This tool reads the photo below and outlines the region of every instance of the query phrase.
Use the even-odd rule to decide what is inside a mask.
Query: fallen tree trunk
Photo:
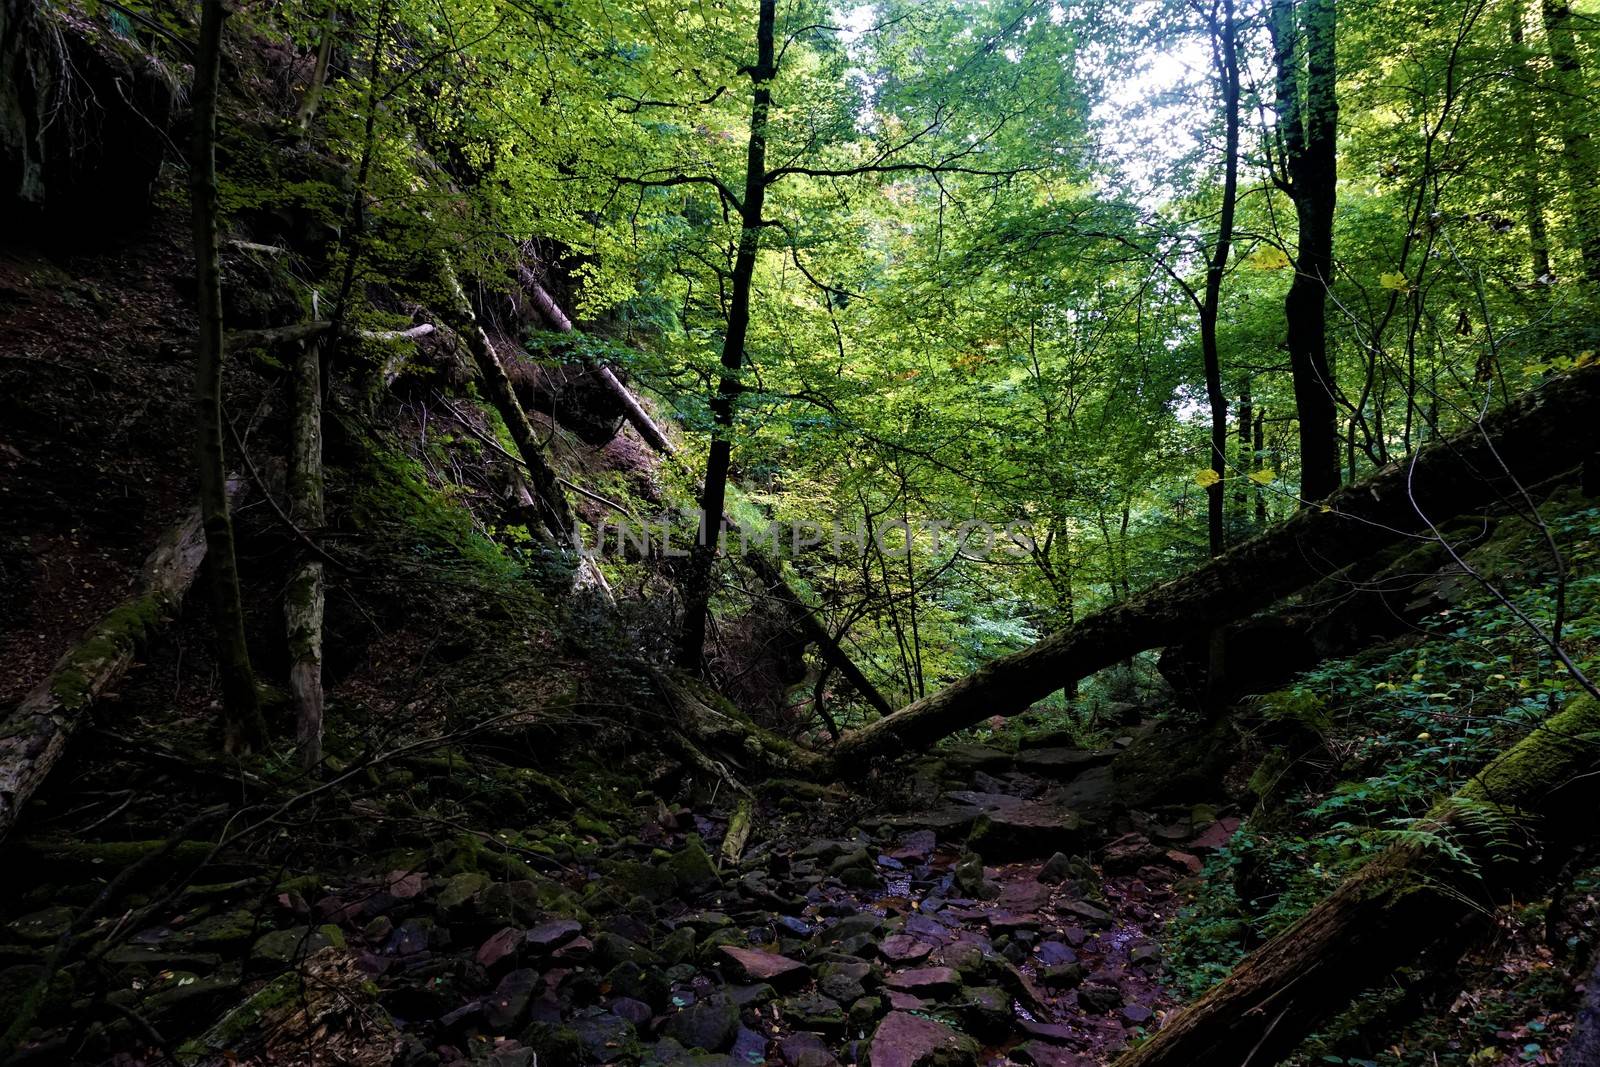
[[[1246,957],[1219,985],[1171,1017],[1153,1038],[1118,1060],[1116,1067],[1235,1067],[1280,1063],[1312,1030],[1341,1011],[1355,995],[1385,978],[1429,947],[1462,935],[1488,910],[1547,879],[1567,850],[1596,836],[1592,814],[1600,796],[1600,703],[1581,694],[1415,824],[1413,841],[1389,847],[1292,926]]]
[[[1480,426],[1438,442],[1329,497],[1324,505],[1303,509],[1280,526],[1238,546],[1193,571],[1091,615],[1021,651],[995,660],[950,686],[844,737],[834,751],[834,768],[841,774],[861,773],[874,759],[920,748],[991,716],[1017,714],[1052,692],[1140,652],[1181,642],[1247,615],[1387,545],[1408,537],[1432,539],[1433,525],[1516,493],[1519,485],[1531,485],[1573,467],[1596,446],[1600,425],[1593,415],[1600,403],[1600,365],[1564,373],[1486,417]]]
[[[817,618],[815,610],[807,606],[781,573],[781,565],[769,560],[758,552],[750,552],[744,557],[760,578],[785,604],[806,639],[816,645],[822,658],[840,672],[880,715],[889,715],[893,709],[888,701],[859,668]],[[637,399],[608,367],[601,366],[597,372],[624,409],[629,422],[646,442],[659,453],[671,457],[677,452],[671,442],[645,411]],[[571,332],[574,328],[572,322],[529,269],[521,265],[518,276],[535,307],[557,332]],[[725,514],[722,521],[730,534],[738,534],[739,526]]]
[[[140,589],[101,618],[78,643],[58,660],[50,674],[24,698],[0,727],[0,840],[13,828],[21,809],[57,763],[71,737],[82,724],[94,702],[126,672],[139,648],[146,644],[161,627],[175,617],[204,560],[207,546],[198,508],[166,533],[144,562]],[[228,481],[229,496],[237,496],[243,483],[237,478]]]
[[[288,683],[296,711],[296,738],[301,768],[310,769],[321,763],[324,701],[322,681],[322,633],[325,602],[323,561],[307,554],[294,569],[285,592],[284,608],[289,666]],[[322,457],[321,345],[313,342],[303,345],[296,361],[288,478],[290,519],[297,528],[314,536],[325,522]]]
[[[451,311],[456,320],[454,326],[472,354],[487,395],[505,423],[524,463],[543,523],[557,543],[577,547],[578,533],[576,521],[554,473],[545,458],[536,436],[502,363],[479,323],[451,265],[446,260],[442,266],[442,276],[452,303]]]

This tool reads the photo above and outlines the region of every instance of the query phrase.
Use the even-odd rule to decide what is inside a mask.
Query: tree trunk
[[[1216,243],[1208,263],[1204,296],[1199,315],[1206,389],[1210,411],[1210,461],[1216,480],[1207,486],[1208,544],[1210,556],[1220,555],[1225,549],[1225,493],[1228,473],[1227,452],[1228,424],[1227,400],[1223,390],[1218,338],[1221,286],[1230,253],[1237,197],[1238,173],[1240,77],[1232,0],[1221,0],[1222,22],[1211,26],[1224,111],[1224,179]]]
[[[1529,62],[1529,51],[1525,42],[1525,9],[1520,0],[1512,5],[1510,16],[1510,38],[1521,98],[1518,118],[1520,138],[1520,161],[1525,222],[1528,230],[1532,282],[1536,284],[1548,284],[1550,269],[1548,229],[1544,213],[1544,193],[1541,182],[1538,131],[1539,122],[1533,93],[1529,91],[1535,78]]]
[[[1253,407],[1250,378],[1247,373],[1241,380],[1238,410],[1238,437],[1234,502],[1235,520],[1240,527],[1248,526],[1248,507],[1251,482],[1247,476],[1255,470],[1252,453],[1253,443]]]
[[[1583,694],[1482,770],[1453,796],[1439,803],[1413,828],[1438,844],[1405,843],[1391,846],[1285,931],[1245,958],[1221,984],[1171,1017],[1151,1040],[1117,1060],[1117,1067],[1229,1067],[1281,1062],[1309,1032],[1339,1012],[1360,992],[1386,978],[1430,946],[1462,936],[1482,914],[1520,891],[1536,888],[1552,871],[1544,857],[1559,857],[1596,833],[1591,814],[1600,799],[1600,704]]]
[[[651,448],[670,457],[676,450],[670,441],[645,410],[631,391],[626,388],[609,367],[599,366],[595,372],[607,389],[615,396],[630,423]],[[572,322],[529,269],[519,266],[518,276],[530,298],[547,322],[558,332],[571,332],[574,328]]]
[[[1327,356],[1325,325],[1326,297],[1333,278],[1333,220],[1336,195],[1336,93],[1335,0],[1274,0],[1270,18],[1276,68],[1277,108],[1288,194],[1295,205],[1298,227],[1295,273],[1285,300],[1286,332],[1299,425],[1301,461],[1301,499],[1308,504],[1323,499],[1341,484],[1335,384]],[[1303,39],[1305,56],[1302,76],[1300,43]]]
[[[1572,12],[1569,5],[1558,0],[1542,0],[1542,14],[1551,61],[1551,95],[1562,145],[1562,162],[1567,177],[1573,222],[1579,242],[1585,275],[1591,283],[1600,284],[1600,159],[1594,140],[1593,114],[1578,44],[1571,22]]]
[[[289,665],[289,686],[296,710],[296,737],[301,768],[310,769],[321,763],[324,696],[322,684],[322,632],[324,609],[324,564],[314,556],[305,556],[293,570],[285,595],[284,607]],[[322,457],[322,404],[320,344],[303,344],[295,366],[293,419],[289,455],[289,517],[308,536],[316,537],[325,522]]]
[[[1571,468],[1594,449],[1600,430],[1592,414],[1600,400],[1600,365],[1561,375],[1486,418],[1481,426],[1428,446],[1331,497],[1323,507],[1304,509],[1275,529],[1243,543],[1192,572],[1095,613],[1017,653],[997,659],[949,687],[846,736],[833,751],[839,773],[860,773],[874,759],[914,750],[996,714],[1017,714],[1074,678],[1082,678],[1146,649],[1180,643],[1265,607],[1284,596],[1387,545],[1408,537],[1431,538],[1431,525],[1503,498],[1519,484],[1533,484]]]
[[[192,95],[194,131],[191,191],[193,235],[198,281],[199,328],[196,385],[199,498],[208,548],[208,584],[211,594],[216,655],[223,688],[224,746],[228,753],[247,753],[265,744],[266,734],[248,650],[227,491],[223,441],[222,378],[224,347],[215,155],[217,98],[220,78],[222,32],[227,13],[222,0],[204,0]]]
[[[105,615],[78,644],[59,659],[48,677],[33,689],[0,728],[0,840],[11,830],[23,806],[59,760],[73,733],[81,726],[94,702],[125,673],[137,652],[177,613],[209,550],[198,507],[166,533],[143,563],[140,589]],[[232,479],[224,491],[237,495],[243,483]]]
[[[721,358],[722,369],[718,389],[710,404],[714,426],[700,507],[701,526],[691,551],[685,586],[685,607],[677,658],[680,665],[698,671],[702,661],[715,559],[720,539],[720,520],[725,508],[734,424],[750,314],[751,294],[761,232],[766,186],[765,157],[771,82],[776,75],[774,37],[776,0],[759,0],[757,63],[748,69],[753,89],[743,200],[739,206],[740,238],[730,281],[730,302]]]
[[[440,273],[451,301],[455,328],[465,341],[473,357],[489,399],[505,422],[527,471],[543,524],[559,544],[577,547],[578,531],[577,524],[553,470],[546,461],[534,431],[493,346],[479,324],[452,265],[445,259]]]
[[[319,44],[310,80],[296,115],[296,124],[302,135],[307,133],[317,110],[325,84],[334,44],[337,35],[338,15],[337,0],[327,0],[328,10],[320,32]]]

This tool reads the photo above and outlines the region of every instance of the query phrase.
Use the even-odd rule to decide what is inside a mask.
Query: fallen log
[[[465,342],[475,362],[487,396],[505,422],[525,467],[543,524],[559,544],[576,546],[578,538],[577,524],[552,468],[548,464],[531,425],[500,359],[478,321],[452,266],[447,260],[442,263],[441,274],[452,303],[453,326]]]
[[[1568,850],[1596,836],[1592,815],[1600,795],[1600,704],[1584,693],[1487,766],[1453,796],[1435,805],[1404,842],[1386,849],[1292,926],[1246,957],[1219,985],[1169,1018],[1153,1038],[1116,1061],[1116,1067],[1233,1067],[1279,1063],[1314,1029],[1338,1013],[1360,992],[1384,979],[1425,950],[1462,936],[1490,909],[1547,881]]]
[[[305,770],[317,766],[322,760],[324,693],[322,682],[322,636],[325,601],[323,560],[313,555],[307,555],[295,566],[285,591],[284,609],[289,667],[288,684],[296,711],[296,738],[300,764]],[[294,369],[294,406],[292,415],[288,478],[290,520],[299,530],[316,533],[325,522],[322,457],[322,435],[321,344],[314,342],[303,345]]]
[[[95,623],[79,643],[59,658],[51,673],[20,702],[0,727],[0,840],[14,827],[20,811],[60,759],[73,733],[82,725],[95,701],[127,671],[137,651],[176,615],[205,558],[207,545],[198,508],[167,532],[143,563],[140,588]],[[238,496],[243,483],[237,477],[227,483],[230,497]]]
[[[1278,527],[1241,544],[1187,574],[1097,612],[1019,652],[995,660],[965,678],[841,739],[832,756],[838,774],[859,774],[876,759],[918,749],[991,716],[1017,714],[1054,691],[1145,650],[1186,641],[1253,612],[1392,543],[1411,537],[1419,542],[1435,538],[1432,525],[1499,500],[1514,499],[1519,486],[1535,484],[1577,465],[1600,441],[1600,422],[1593,416],[1600,402],[1600,366],[1590,366],[1556,377],[1486,417],[1479,426],[1440,441],[1297,514]]]
[[[769,560],[758,552],[746,553],[745,558],[757,575],[784,604],[807,640],[816,645],[822,658],[840,672],[881,716],[891,714],[892,706],[846,653],[817,617],[815,610],[806,605],[782,574],[781,565]],[[654,422],[636,398],[608,367],[601,366],[597,372],[623,408],[630,423],[645,441],[659,453],[672,458],[677,452],[670,440]],[[533,304],[548,323],[558,332],[571,332],[574,328],[570,319],[526,266],[518,266],[518,277]],[[730,534],[738,534],[739,526],[725,514],[722,521]]]

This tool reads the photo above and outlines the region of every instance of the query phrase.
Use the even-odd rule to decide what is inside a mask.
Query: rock
[[[607,969],[623,962],[629,962],[644,967],[657,965],[660,961],[656,954],[648,949],[618,934],[603,932],[595,936],[593,954],[595,966],[601,969]]]
[[[641,1000],[624,996],[617,996],[610,1001],[608,1007],[612,1013],[626,1020],[637,1028],[641,1028],[651,1020],[653,1011],[649,1004]]]
[[[1121,1015],[1128,1025],[1138,1026],[1147,1023],[1153,1016],[1152,1009],[1142,1004],[1126,1004],[1121,1009]]]
[[[7,924],[7,928],[19,939],[25,943],[42,945],[54,943],[70,926],[75,914],[74,909],[59,904],[23,916]]]
[[[528,968],[509,971],[501,980],[494,991],[484,1002],[484,1023],[492,1033],[506,1034],[516,1029],[524,1022],[534,992],[542,983],[538,972]]]
[[[804,983],[809,976],[809,970],[806,965],[790,958],[759,950],[743,948],[731,945],[723,945],[717,948],[725,966],[731,967],[735,976],[747,983],[767,983],[777,988],[794,988]]]
[[[1130,873],[1161,858],[1161,852],[1144,835],[1135,833],[1120,837],[1106,846],[1102,856],[1103,865],[1109,873]]]
[[[1012,998],[1004,991],[994,985],[964,988],[950,1005],[957,1014],[965,1029],[986,1040],[999,1040],[1009,1033],[1012,1022]]]
[[[802,994],[787,998],[782,1005],[782,1011],[785,1018],[798,1028],[822,1033],[837,1037],[844,1035],[847,1019],[844,1010],[838,1002],[822,994]]]
[[[726,991],[736,1004],[742,1007],[762,1007],[776,999],[777,995],[776,991],[771,985],[764,983],[749,985],[733,985],[725,987]]]
[[[437,902],[440,909],[448,913],[460,911],[482,891],[490,885],[490,880],[485,874],[469,871],[452,876],[438,895]]]
[[[888,988],[922,997],[940,998],[956,991],[961,985],[960,977],[954,969],[946,966],[935,966],[891,973],[884,982]]]
[[[433,920],[422,917],[405,920],[395,931],[384,946],[384,953],[393,956],[412,956],[425,952],[429,945],[433,929]]]
[[[978,1047],[975,1041],[935,1021],[896,1010],[886,1016],[878,1026],[870,1042],[867,1061],[871,1067],[976,1067]]]
[[[1084,821],[1077,812],[1066,806],[1042,801],[1024,801],[1014,806],[990,811],[976,822],[968,838],[968,844],[993,861],[1007,862],[1032,858],[1061,848],[1064,844],[1074,846],[1086,840]]]
[[[1018,769],[1034,775],[1065,780],[1072,779],[1088,768],[1108,764],[1116,753],[1111,750],[1092,750],[1067,747],[1032,747],[1018,753],[1015,763]]]
[[[1096,1014],[1105,1014],[1118,1008],[1124,1003],[1121,991],[1116,985],[1104,982],[1088,982],[1078,988],[1078,1003],[1084,1010]]]
[[[860,981],[848,974],[836,971],[819,979],[817,988],[824,996],[841,1003],[850,1003],[864,996],[865,990]]]
[[[1076,953],[1071,947],[1060,941],[1051,940],[1041,943],[1037,948],[1035,954],[1040,966],[1052,966],[1076,962],[1078,958]]]
[[[927,957],[932,951],[933,945],[906,934],[895,934],[885,939],[879,946],[880,955],[886,960],[892,963],[914,963]]]
[[[1011,1057],[1015,1062],[1033,1067],[1094,1067],[1095,1061],[1089,1058],[1082,1057],[1056,1045],[1040,1040],[1032,1040],[1012,1050]]]
[[[729,1058],[739,1067],[768,1063],[767,1051],[768,1041],[764,1035],[740,1024],[732,1045],[728,1051]]]
[[[569,1062],[589,1064],[608,1064],[635,1055],[636,1043],[634,1027],[626,1020],[610,1012],[576,1018],[571,1027],[583,1054],[573,1061],[563,1061],[550,1058],[552,1062]]]
[[[1063,903],[1058,909],[1058,911],[1070,914],[1081,919],[1090,925],[1103,928],[1111,926],[1113,922],[1112,916],[1102,909],[1086,901],[1076,900]]]
[[[890,1008],[897,1011],[919,1011],[927,1008],[929,1002],[911,994],[895,990],[886,990],[885,995]]]
[[[279,967],[289,965],[333,944],[333,940],[323,930],[302,926],[268,932],[257,940],[251,950],[251,962],[259,966]]]
[[[885,1008],[882,998],[874,996],[863,996],[854,1001],[849,1007],[848,1020],[851,1027],[862,1032],[869,1028],[876,1019],[882,1015]]]
[[[475,961],[486,969],[492,970],[496,965],[509,958],[513,959],[519,947],[523,944],[524,936],[522,931],[514,927],[505,927],[485,940],[480,946],[475,955]]]
[[[1079,962],[1055,964],[1041,968],[1037,973],[1037,981],[1043,986],[1059,989],[1077,987],[1085,978],[1085,967]]]
[[[732,1045],[740,1024],[739,1007],[725,994],[701,1000],[677,1012],[666,1021],[662,1031],[689,1049],[697,1048],[710,1052],[724,1052]]]
[[[781,1039],[777,1045],[778,1056],[781,1062],[789,1067],[839,1067],[838,1061],[833,1055],[824,1041],[819,1035],[808,1033],[795,1033]]]
[[[679,890],[690,895],[702,894],[721,887],[721,879],[711,858],[697,836],[690,834],[684,847],[672,855],[665,865]]]
[[[874,868],[871,856],[865,848],[858,848],[839,855],[830,862],[827,869],[828,875],[839,876],[854,868],[864,868],[870,871]]]
[[[999,896],[1000,890],[999,886],[985,876],[982,857],[975,853],[967,853],[962,856],[955,869],[954,875],[956,887],[968,897],[981,900],[994,899]]]
[[[1136,965],[1153,965],[1159,963],[1161,958],[1161,949],[1158,943],[1147,942],[1133,946],[1129,952],[1129,961]]]
[[[1075,1045],[1080,1039],[1079,1035],[1069,1026],[1055,1023],[1043,1023],[1032,1020],[1022,1019],[1017,1022],[1018,1028],[1024,1033],[1045,1043],[1059,1045]]]
[[[1047,884],[1059,884],[1068,880],[1071,876],[1071,860],[1066,854],[1057,851],[1049,858],[1041,868],[1036,877],[1039,882]]]

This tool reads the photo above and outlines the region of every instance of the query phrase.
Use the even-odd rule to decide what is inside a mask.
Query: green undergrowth
[[[1247,951],[1287,928],[1379,850],[1398,842],[1451,852],[1452,843],[1427,830],[1420,820],[1437,799],[1455,792],[1493,756],[1516,743],[1578,690],[1573,679],[1529,624],[1549,633],[1557,610],[1557,591],[1542,534],[1528,524],[1507,520],[1466,558],[1511,601],[1510,607],[1466,575],[1441,579],[1438,588],[1448,604],[1426,619],[1417,635],[1321,665],[1279,692],[1252,700],[1238,716],[1246,731],[1259,734],[1246,787],[1255,806],[1228,847],[1209,858],[1200,890],[1169,927],[1170,980],[1182,996],[1194,997],[1222,978]],[[1600,671],[1600,506],[1565,493],[1544,509],[1551,533],[1563,549],[1567,571],[1561,645],[1592,680]],[[1426,1056],[1380,1059],[1385,1063],[1482,1064],[1482,1048],[1455,1036],[1456,1047],[1439,1048],[1417,1038]],[[1529,995],[1543,1003],[1537,980],[1530,979]],[[1509,995],[1508,1013],[1518,1014],[1517,995]],[[1365,1062],[1329,1055],[1323,1062]],[[1360,1012],[1340,1025],[1355,1028]]]

